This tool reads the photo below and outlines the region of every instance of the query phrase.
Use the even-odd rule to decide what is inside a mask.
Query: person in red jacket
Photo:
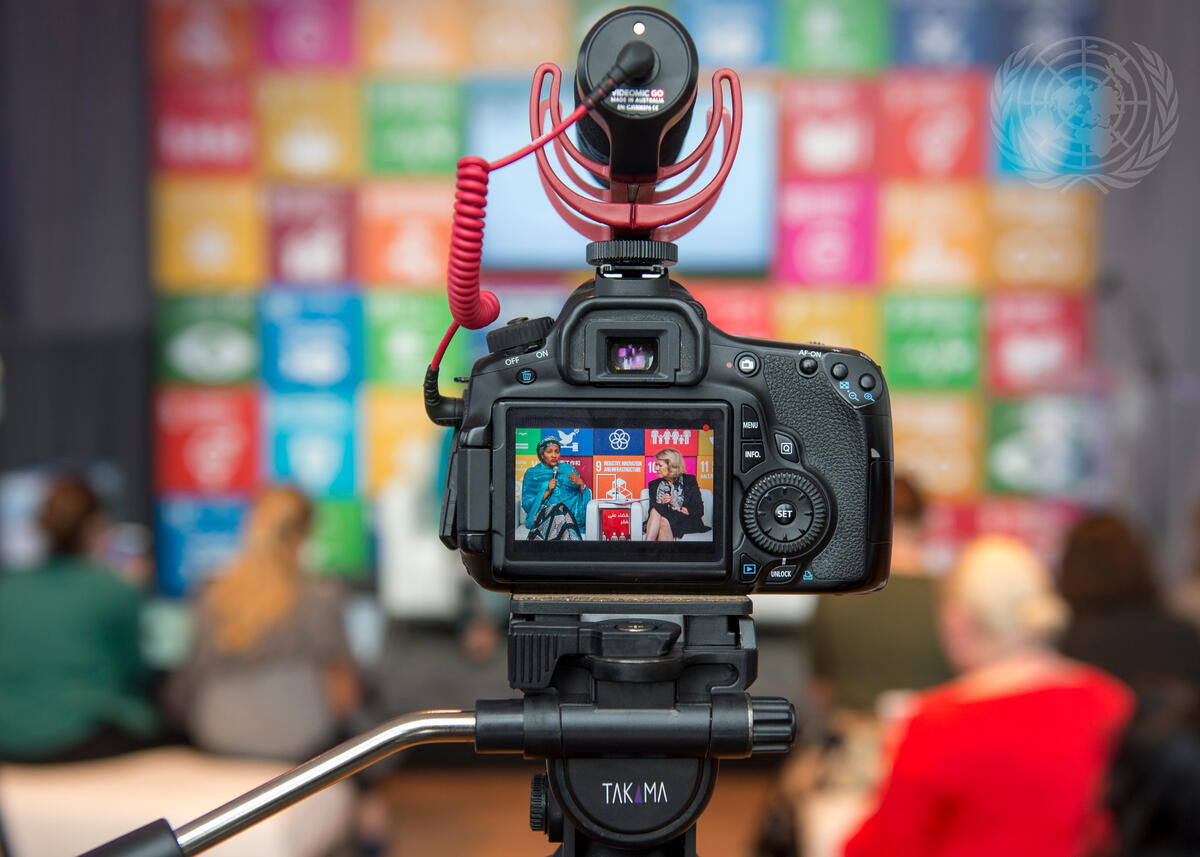
[[[1101,806],[1109,761],[1133,708],[1131,691],[1098,669],[1062,658],[1052,644],[1067,622],[1067,607],[1055,593],[1045,566],[1020,541],[988,535],[969,546],[946,582],[941,610],[941,629],[948,655],[962,675],[920,697],[894,749],[891,773],[882,786],[875,810],[845,845],[845,857],[1082,857],[1098,842],[1106,828]]]

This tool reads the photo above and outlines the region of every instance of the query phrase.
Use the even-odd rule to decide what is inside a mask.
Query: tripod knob
[[[533,775],[531,783],[530,810],[530,828],[534,831],[546,831],[548,815],[548,794],[549,790],[547,774],[543,773],[538,773]]]
[[[751,748],[754,753],[766,752],[779,753],[788,751],[794,742],[796,735],[796,719],[794,706],[786,699],[777,697],[751,697]]]

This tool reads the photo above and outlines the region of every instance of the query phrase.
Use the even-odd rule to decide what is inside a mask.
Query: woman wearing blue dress
[[[585,524],[584,517],[586,506],[591,498],[591,490],[570,463],[561,461],[561,446],[558,440],[546,437],[537,446],[538,463],[526,471],[523,478],[521,503],[529,540],[581,540]]]

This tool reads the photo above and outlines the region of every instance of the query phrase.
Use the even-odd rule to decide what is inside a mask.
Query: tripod
[[[559,845],[554,857],[696,857],[695,825],[714,790],[719,759],[787,751],[795,737],[795,709],[783,698],[752,698],[746,691],[757,675],[757,650],[749,599],[742,597],[635,597],[599,600],[592,596],[513,596],[508,643],[509,682],[522,698],[477,701],[476,711],[427,711],[399,717],[343,744],[175,830],[161,819],[89,852],[85,857],[192,857],[277,812],[395,752],[425,743],[473,742],[478,753],[517,753],[546,760],[547,773],[535,775],[531,790],[530,825]]]

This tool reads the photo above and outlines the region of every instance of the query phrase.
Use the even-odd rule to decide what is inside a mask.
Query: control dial
[[[783,557],[796,556],[814,545],[825,531],[829,518],[827,501],[823,492],[814,480],[796,471],[780,470],[762,476],[751,485],[743,502],[742,517],[746,534],[754,544],[767,553]]]

